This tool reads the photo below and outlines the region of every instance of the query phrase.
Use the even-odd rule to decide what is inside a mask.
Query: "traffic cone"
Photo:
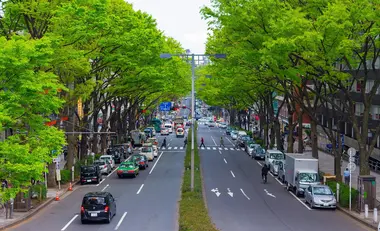
[[[69,185],[68,191],[73,191],[72,185],[71,181]]]
[[[60,199],[57,191],[56,194],[55,201],[59,201]]]

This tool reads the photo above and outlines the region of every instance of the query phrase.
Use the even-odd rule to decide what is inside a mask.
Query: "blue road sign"
[[[171,107],[171,102],[165,102],[161,103],[159,107],[160,109],[160,111],[170,111]]]

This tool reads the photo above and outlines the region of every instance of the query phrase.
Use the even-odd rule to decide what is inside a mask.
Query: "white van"
[[[169,133],[173,133],[173,128],[172,124],[168,123],[163,126],[167,129],[168,129]]]
[[[153,161],[154,157],[154,151],[153,147],[151,143],[147,143],[143,145],[139,154],[142,155],[146,156],[149,161]]]
[[[242,136],[246,135],[248,134],[244,131],[238,131],[237,138],[238,136],[238,138]]]
[[[269,165],[269,166],[274,162],[272,161],[277,160],[281,161],[285,160],[285,156],[284,153],[278,150],[267,150],[265,156],[265,164]]]

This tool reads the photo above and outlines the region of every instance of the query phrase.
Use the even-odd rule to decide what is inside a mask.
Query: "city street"
[[[201,149],[200,152],[208,210],[211,217],[217,228],[223,231],[235,230],[244,231],[259,230],[283,231],[287,230],[292,231],[318,231],[323,230],[330,231],[343,230],[347,231],[370,230],[338,211],[312,209],[304,203],[302,199],[299,199],[285,189],[279,181],[272,177],[268,177],[268,184],[263,184],[261,178],[261,165],[260,161],[253,160],[241,149],[237,150],[233,148],[233,142],[230,137],[225,135],[224,130],[217,128],[209,128],[205,125],[199,125],[198,134],[198,141],[203,137],[205,141],[206,149]],[[219,148],[221,136],[224,136],[224,143],[227,148]]]
[[[120,230],[136,230],[138,229],[159,231],[178,230],[177,202],[180,197],[180,187],[183,168],[184,149],[179,149],[175,150],[167,150],[159,151],[159,156],[154,161],[149,163],[149,167],[145,170],[140,171],[140,175],[135,178],[125,178],[119,179],[114,172],[98,185],[76,185],[74,191],[61,199],[59,202],[54,202],[44,209],[38,214],[30,219],[10,229],[17,231],[34,231],[38,230],[49,231],[59,230],[66,231],[89,230],[93,231]],[[108,191],[115,197],[117,206],[117,213],[110,224],[99,223],[82,225],[80,219],[80,208],[82,200],[84,194],[92,191]],[[183,138],[176,138],[174,134],[167,136],[168,147],[175,146],[183,146]],[[158,134],[160,144],[163,138]]]

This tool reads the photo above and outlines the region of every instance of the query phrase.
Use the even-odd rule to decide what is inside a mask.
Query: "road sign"
[[[160,109],[160,111],[170,111],[171,107],[171,102],[165,102],[161,103],[159,107]]]
[[[347,168],[352,172],[353,170],[354,172],[356,168],[356,164],[354,163],[348,163]]]
[[[349,148],[348,150],[348,154],[350,157],[354,157],[356,154],[356,149],[354,148]]]
[[[349,162],[355,163],[355,159],[356,161],[355,157],[349,157]]]

